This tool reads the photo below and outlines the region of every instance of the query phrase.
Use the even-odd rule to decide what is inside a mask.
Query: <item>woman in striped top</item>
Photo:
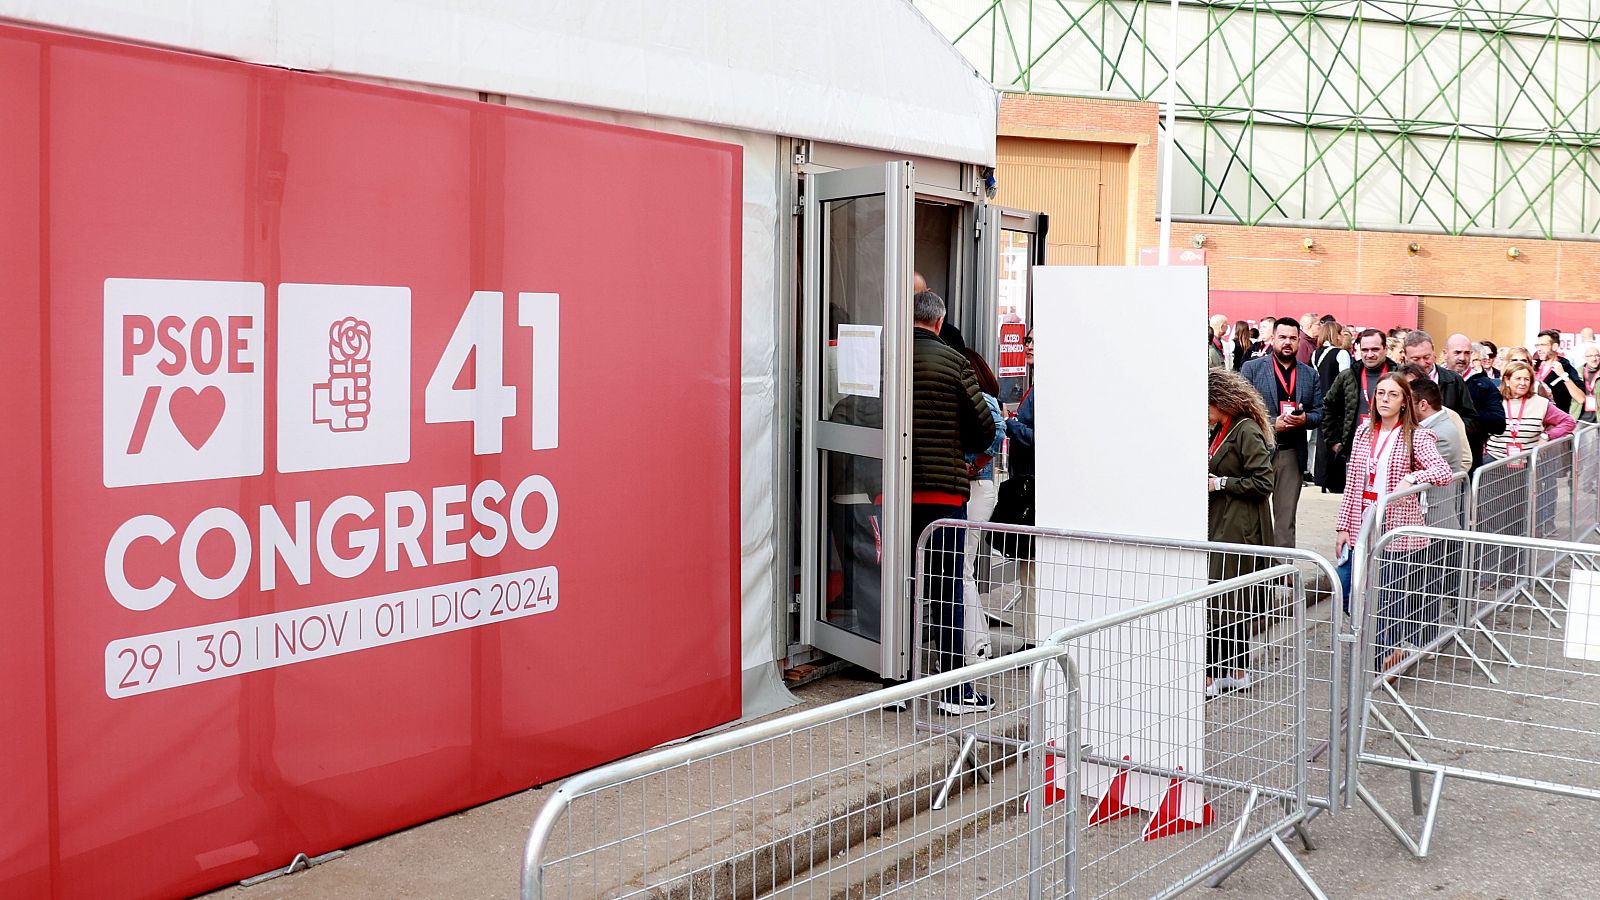
[[[1486,444],[1486,453],[1492,459],[1503,459],[1531,449],[1536,445],[1565,436],[1575,430],[1575,420],[1549,400],[1535,393],[1533,369],[1527,362],[1517,361],[1508,364],[1503,371],[1501,389],[1506,411],[1506,429],[1502,434],[1492,435]]]
[[[1493,460],[1514,458],[1505,465],[1512,469],[1521,468],[1527,462],[1515,458],[1518,454],[1571,433],[1576,427],[1575,420],[1548,397],[1535,392],[1541,386],[1530,363],[1515,362],[1507,366],[1503,373],[1501,390],[1506,412],[1506,429],[1502,434],[1492,436],[1486,446],[1486,455]],[[1558,469],[1564,464],[1570,466],[1570,456],[1565,460],[1552,457],[1548,466],[1542,462],[1538,469],[1532,531],[1527,531],[1527,510],[1518,508],[1516,500],[1507,496],[1504,509],[1491,509],[1493,528],[1497,533],[1554,535]]]

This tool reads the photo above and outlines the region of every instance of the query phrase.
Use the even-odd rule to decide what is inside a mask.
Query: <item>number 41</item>
[[[501,453],[504,419],[516,414],[517,388],[504,383],[504,298],[501,292],[479,291],[471,296],[425,388],[425,421],[429,423],[472,422],[475,455]],[[550,293],[519,293],[518,298],[518,325],[532,328],[532,449],[553,449],[558,446],[559,375],[559,295]],[[474,359],[472,388],[457,389],[453,384],[470,356]]]

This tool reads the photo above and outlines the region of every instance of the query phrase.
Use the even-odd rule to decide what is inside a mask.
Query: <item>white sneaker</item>
[[[1216,678],[1213,683],[1219,693],[1244,690],[1248,689],[1253,683],[1251,676],[1247,671],[1238,676],[1229,675]]]

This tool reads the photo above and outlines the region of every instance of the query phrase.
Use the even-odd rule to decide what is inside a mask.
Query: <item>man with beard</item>
[[[1491,375],[1482,371],[1474,371],[1472,365],[1472,343],[1466,335],[1458,333],[1449,337],[1445,345],[1444,366],[1465,380],[1469,396],[1477,413],[1476,419],[1466,423],[1468,441],[1471,448],[1473,470],[1482,464],[1484,447],[1490,436],[1503,433],[1506,427],[1505,408],[1498,386]]]
[[[1323,486],[1331,492],[1343,492],[1348,451],[1357,426],[1370,417],[1370,400],[1373,387],[1395,367],[1386,356],[1386,335],[1378,329],[1368,328],[1358,334],[1356,344],[1357,364],[1339,374],[1330,385],[1324,404],[1321,428],[1323,439],[1333,453],[1333,460],[1326,470]]]
[[[1286,318],[1277,322],[1270,336],[1271,352],[1268,356],[1246,362],[1240,372],[1263,397],[1276,435],[1276,446],[1273,452],[1274,490],[1272,500],[1275,542],[1279,547],[1295,547],[1297,510],[1309,448],[1307,435],[1322,422],[1322,391],[1316,370],[1298,359],[1301,337],[1299,323]]]
[[[1573,398],[1571,386],[1581,383],[1579,374],[1573,364],[1560,354],[1560,331],[1556,329],[1546,329],[1538,333],[1535,349],[1537,361],[1535,378],[1550,388],[1552,402],[1563,412],[1571,413]]]

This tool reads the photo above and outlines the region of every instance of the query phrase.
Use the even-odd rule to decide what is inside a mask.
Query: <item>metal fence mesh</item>
[[[1333,619],[1339,587],[1326,561],[1296,551],[1098,535],[949,520],[933,524],[919,543],[918,599],[929,606],[957,603],[956,561],[939,557],[969,543],[960,537],[976,531],[991,555],[981,600],[996,644],[1014,647],[1047,636],[1088,632],[1065,640],[1082,678],[1084,759],[1078,844],[1081,897],[1148,896],[1210,876],[1227,854],[1303,822],[1313,797],[1327,807],[1336,788],[1342,669]],[[951,614],[930,608],[921,621],[920,672],[936,669],[964,644]],[[1095,626],[1103,617],[1241,576],[1258,582],[1104,630]],[[1305,613],[1309,604],[1321,604],[1323,619],[1313,624]]]
[[[1574,437],[1573,475],[1572,482],[1573,535],[1572,540],[1580,542],[1585,541],[1600,528],[1600,428],[1589,426],[1580,428]]]
[[[1397,531],[1374,549],[1385,558],[1375,588],[1382,598],[1372,610],[1363,664],[1369,687],[1359,761],[1600,800],[1600,547],[1418,528]],[[1425,855],[1438,805],[1437,792],[1425,807],[1422,838],[1408,842],[1418,855]],[[1416,549],[1387,555],[1387,546],[1400,541]],[[1382,810],[1379,815],[1400,835],[1399,825]],[[1365,790],[1363,799],[1381,811]],[[1501,567],[1513,558],[1518,568]]]
[[[1042,790],[1045,765],[1039,749],[1026,744],[1029,716],[1042,715],[1044,703],[1071,705],[1074,680],[1056,676],[1035,693],[1030,682],[1034,665],[1054,665],[1052,648],[986,662],[957,674],[997,702],[992,710],[963,717],[963,727],[1013,736],[1012,742],[968,746],[961,736],[915,728],[914,709],[936,706],[950,685],[910,685],[810,711],[650,754],[569,781],[531,869],[536,887],[524,896],[547,898],[935,897],[1026,897],[1034,881],[1045,896],[1064,896],[1070,861],[1071,809],[1038,805],[1040,814],[1030,817],[1028,791]],[[897,693],[908,697],[909,710],[878,705]]]

